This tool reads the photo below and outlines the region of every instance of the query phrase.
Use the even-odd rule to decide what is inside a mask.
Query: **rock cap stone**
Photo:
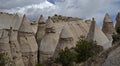
[[[44,15],[40,15],[40,17],[38,23],[41,24],[45,24],[45,20],[43,16]]]
[[[52,21],[50,16],[49,16],[46,22],[46,28],[53,28],[54,26],[54,25],[53,21]]]

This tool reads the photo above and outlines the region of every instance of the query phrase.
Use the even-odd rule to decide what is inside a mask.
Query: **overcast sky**
[[[115,23],[115,17],[118,12],[120,12],[120,0],[0,0],[0,11],[5,12],[14,13],[25,14],[29,17],[30,20],[36,20],[34,21],[38,20],[39,16],[42,14],[46,17],[51,15],[58,14],[67,16],[78,17],[85,19],[91,19],[93,17],[95,18],[99,26],[103,25],[102,24],[102,23],[105,13],[109,13],[111,17],[114,21]]]

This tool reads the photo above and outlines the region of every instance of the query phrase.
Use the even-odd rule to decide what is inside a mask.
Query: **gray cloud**
[[[38,4],[45,1],[46,0],[0,0],[0,9],[9,9],[17,7],[22,7],[33,4]]]
[[[42,14],[47,18],[47,16],[57,14],[69,16],[78,17],[89,19],[93,17],[95,17],[97,21],[97,22],[100,26],[102,25],[102,21],[106,12],[111,14],[110,15],[116,14],[120,9],[118,5],[119,4],[115,5],[120,1],[118,0],[113,0],[115,1],[111,0],[62,0],[60,1],[56,0],[55,3],[55,4],[50,3],[46,0],[8,0],[10,1],[6,0],[1,0],[0,3],[0,11],[8,12],[12,13],[27,14],[27,15],[30,19],[31,20],[38,20],[38,19],[41,13]],[[4,5],[5,4],[7,5]]]

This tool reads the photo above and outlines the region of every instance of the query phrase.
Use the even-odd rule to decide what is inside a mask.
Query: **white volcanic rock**
[[[47,59],[53,56],[53,55],[59,40],[59,36],[63,27],[63,24],[61,23],[56,23],[54,24],[56,32],[54,33],[50,32],[52,33],[46,33],[42,40],[41,39],[41,44],[39,49],[40,51],[40,61],[43,62],[47,60],[49,60]]]
[[[97,22],[93,19],[91,23],[91,26],[89,32],[87,36],[87,40],[92,41],[96,41],[98,45],[100,45],[104,47],[104,49],[106,49],[110,47],[112,46],[110,45],[112,45],[108,39],[98,26],[96,23]]]
[[[20,25],[19,31],[24,32],[33,32],[31,25],[30,27],[30,22],[26,16],[27,15],[24,15],[22,20],[21,27]]]
[[[20,44],[20,48],[22,53],[22,56],[25,66],[35,66],[37,62],[37,56],[38,48],[36,40],[33,34],[33,32],[30,25],[28,20],[24,14],[24,16],[22,22],[22,23],[19,30],[18,39]]]
[[[102,30],[108,38],[110,40],[112,40],[112,35],[115,34],[116,34],[116,33],[113,22],[109,15],[108,16],[108,12],[107,15],[106,13],[104,18]]]
[[[40,47],[42,38],[45,36],[46,30],[46,22],[43,16],[41,15],[38,22],[38,27],[36,35],[36,39],[38,46],[38,59],[39,61],[37,62],[40,62],[40,49],[39,51]]]
[[[65,25],[64,26],[61,32],[59,42],[55,50],[53,57],[56,58],[58,55],[61,49],[62,50],[63,48],[63,51],[66,47],[69,48],[75,47],[73,36],[71,31],[68,25],[67,24]]]
[[[10,45],[12,58],[15,66],[24,66],[24,65],[21,52],[20,51],[20,47],[17,39],[18,33],[17,31],[13,31],[12,26],[9,31],[9,38],[10,42],[9,40]]]
[[[9,31],[2,29],[0,29],[0,53],[5,53],[5,58],[6,56],[9,62],[5,64],[7,65],[5,66],[10,66],[10,64],[13,64],[12,60],[13,62],[12,57],[11,50],[9,42]]]
[[[0,12],[0,29],[10,29],[8,28],[13,27],[13,29],[18,30],[21,24],[21,20],[23,19],[16,14],[9,14]]]

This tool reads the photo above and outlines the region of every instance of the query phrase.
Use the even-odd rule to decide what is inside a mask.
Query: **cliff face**
[[[32,32],[33,32],[29,23],[29,21],[26,17],[25,15],[23,18],[23,19],[16,14],[10,14],[4,13],[0,13],[0,27],[1,25],[0,30],[0,53],[5,53],[6,56],[4,57],[7,57],[9,62],[5,65],[8,66],[12,66],[10,65],[19,66],[35,66],[37,63],[37,52],[38,48],[35,37],[34,36]]]
[[[111,37],[112,33],[116,31],[115,30],[112,22],[108,15],[105,18],[103,28],[102,30],[99,28],[94,19],[92,20],[87,20],[85,21],[81,19],[77,18],[68,17],[64,16],[56,15],[52,17],[48,17],[48,18],[46,21],[43,16],[41,16],[38,22],[38,24],[32,24],[32,27],[29,22],[29,21],[25,15],[24,14],[23,18],[20,17],[16,14],[12,14],[0,13],[0,53],[7,53],[7,55],[10,59],[8,60],[13,61],[5,65],[8,66],[10,65],[8,64],[13,64],[17,66],[35,66],[39,60],[40,63],[44,63],[50,59],[53,58],[57,57],[60,50],[66,48],[64,47],[72,48],[70,47],[75,47],[79,37],[82,35],[85,36],[86,39],[90,41],[96,41],[98,45],[100,45],[104,47],[104,49],[109,49],[107,48],[111,47],[111,43],[109,39],[110,39],[108,35]],[[112,53],[111,51],[110,57],[115,56],[113,55],[118,53]],[[107,60],[104,64],[108,64]],[[109,56],[108,59],[109,61]],[[102,31],[103,29],[103,33]],[[107,30],[109,31],[106,31]]]

